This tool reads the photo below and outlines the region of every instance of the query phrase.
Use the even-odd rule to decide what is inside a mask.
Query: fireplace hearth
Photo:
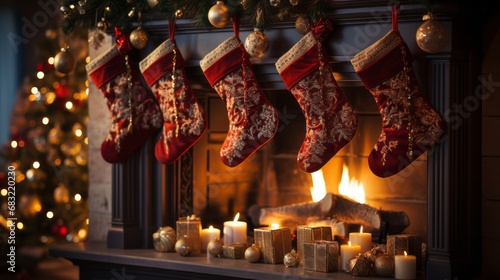
[[[275,137],[242,165],[235,168],[224,167],[218,156],[220,146],[227,133],[227,119],[226,110],[221,100],[208,84],[199,67],[199,60],[222,41],[232,35],[232,29],[201,30],[192,26],[190,20],[177,20],[176,41],[187,63],[186,71],[200,102],[205,106],[210,123],[207,131],[201,140],[174,165],[163,166],[155,162],[152,151],[154,138],[127,162],[113,165],[112,196],[112,221],[104,247],[92,245],[50,249],[52,255],[69,257],[88,276],[118,264],[111,257],[126,252],[121,267],[129,267],[139,275],[171,273],[187,276],[191,273],[208,278],[218,274],[218,264],[226,277],[241,276],[241,271],[252,270],[246,264],[239,268],[227,263],[193,261],[193,265],[185,264],[191,260],[176,257],[171,263],[152,249],[152,234],[159,226],[174,225],[179,217],[195,214],[202,218],[203,226],[213,225],[219,227],[238,212],[248,217],[251,205],[274,207],[311,201],[311,174],[300,171],[296,163],[296,156],[304,135],[305,120],[294,98],[285,88],[274,66],[275,60],[301,38],[291,22],[278,24],[266,34],[273,43],[265,58],[252,60],[254,71],[268,98],[280,114],[280,127]],[[380,38],[390,27],[390,8],[385,1],[333,1],[331,19],[335,29],[327,41],[327,50],[332,60],[331,67],[339,84],[358,114],[359,124],[355,138],[324,166],[323,171],[327,193],[337,195],[344,165],[348,167],[350,176],[364,185],[367,205],[376,209],[407,213],[410,223],[403,231],[421,236],[427,245],[426,279],[452,279],[478,273],[480,265],[478,254],[472,246],[461,241],[479,239],[480,218],[475,211],[479,206],[480,193],[474,192],[473,186],[480,186],[480,144],[473,138],[464,136],[480,133],[477,124],[480,111],[471,113],[457,129],[449,129],[437,145],[399,174],[385,179],[375,177],[368,168],[367,156],[375,143],[381,128],[380,114],[370,93],[365,89],[352,68],[349,59],[358,52]],[[401,1],[400,30],[415,58],[414,65],[419,81],[434,107],[444,116],[454,104],[461,103],[472,91],[472,81],[480,73],[470,49],[463,43],[471,40],[470,34],[463,32],[467,17],[459,16],[468,13],[453,6],[436,6],[434,13],[446,26],[450,32],[450,42],[443,53],[429,55],[421,52],[414,43],[415,32],[426,10],[424,6],[410,1]],[[150,35],[150,47],[139,54],[145,56],[168,37],[166,19],[146,21],[143,25]],[[264,269],[252,276],[263,278],[267,275],[286,275],[285,271],[274,272]],[[253,30],[251,26],[244,26],[241,31],[241,39]],[[325,276],[315,274],[318,280]]]

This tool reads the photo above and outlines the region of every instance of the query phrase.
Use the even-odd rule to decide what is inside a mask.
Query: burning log
[[[401,211],[392,211],[380,210],[365,204],[359,203],[347,197],[331,193],[327,193],[324,198],[317,202],[309,202],[299,203],[276,207],[263,207],[255,206],[251,207],[249,214],[255,226],[269,225],[276,223],[294,229],[299,225],[304,225],[323,220],[332,220],[345,223],[363,225],[366,232],[378,232],[381,228],[382,223],[385,222],[388,227],[388,234],[396,234],[400,233],[409,226],[410,222],[406,213]]]

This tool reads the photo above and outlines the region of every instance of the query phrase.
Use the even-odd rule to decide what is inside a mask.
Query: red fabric
[[[381,58],[370,65],[359,71],[357,73],[363,83],[367,89],[370,89],[393,76],[397,73],[402,70],[404,65],[403,61],[401,57],[401,49],[399,45],[392,50],[387,54]],[[406,49],[407,57],[408,64],[412,64],[413,58],[407,46],[401,37],[402,43]]]
[[[173,52],[164,55],[156,61],[154,62],[147,68],[142,72],[146,82],[150,87],[160,79],[164,74],[172,72],[173,64]],[[184,68],[185,62],[179,50],[175,48],[177,53],[176,62],[176,67]]]
[[[101,65],[90,73],[89,72],[89,76],[97,87],[100,88],[105,84],[122,72],[126,71],[126,67],[124,57],[119,54],[117,54]]]
[[[283,70],[280,75],[284,83],[288,90],[292,89],[300,80],[311,73],[319,67],[320,63],[318,53],[318,49],[315,45],[307,51],[304,55],[299,58]],[[325,59],[325,65],[328,58],[328,54],[323,51],[322,57],[326,58]]]
[[[250,65],[250,61],[247,56],[244,60],[242,57],[243,52],[241,48],[235,48],[226,54],[216,62],[214,63],[204,71],[204,74],[207,79],[209,83],[212,87],[224,77],[229,73],[237,69],[242,67],[242,61],[244,65]]]

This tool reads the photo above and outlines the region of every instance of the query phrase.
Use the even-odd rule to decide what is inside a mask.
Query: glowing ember
[[[319,201],[325,197],[326,193],[326,186],[322,170],[321,169],[317,171],[312,173],[311,172],[313,186],[310,189],[312,200],[315,202]]]
[[[344,165],[341,180],[339,184],[338,190],[339,194],[341,194],[355,200],[360,203],[366,203],[365,193],[363,184],[354,179],[350,179],[349,177],[349,173],[348,169],[346,165]]]

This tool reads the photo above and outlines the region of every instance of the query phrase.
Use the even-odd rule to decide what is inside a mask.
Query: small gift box
[[[223,245],[223,256],[227,258],[235,259],[239,259],[244,257],[244,252],[245,254],[246,247],[244,244],[238,243],[236,244],[227,244]]]
[[[406,251],[408,255],[412,255],[416,256],[417,267],[420,271],[423,265],[422,250],[422,246],[423,242],[421,236],[408,234],[400,234],[396,235],[387,235],[387,254],[390,256],[400,255],[404,255],[404,251]]]
[[[313,242],[307,242],[303,244],[304,254],[304,270],[309,270],[321,272],[332,272],[338,270],[339,246],[337,241],[315,241]]]
[[[202,242],[201,237],[201,219],[193,214],[192,216],[184,217],[180,218],[176,223],[176,227],[177,239],[182,237],[186,237],[189,241],[192,251],[192,253],[201,253],[201,246]]]
[[[317,240],[321,240],[332,241],[332,231],[331,227],[327,226],[309,226],[301,225],[297,227],[297,251],[299,258],[300,262],[303,263],[304,255],[303,247],[304,243],[313,241]]]
[[[271,227],[269,228],[260,228],[254,229],[254,241],[255,245],[259,247],[261,251],[261,260],[265,263],[269,263],[274,264],[283,263],[284,256],[292,250],[291,232],[290,228]]]

